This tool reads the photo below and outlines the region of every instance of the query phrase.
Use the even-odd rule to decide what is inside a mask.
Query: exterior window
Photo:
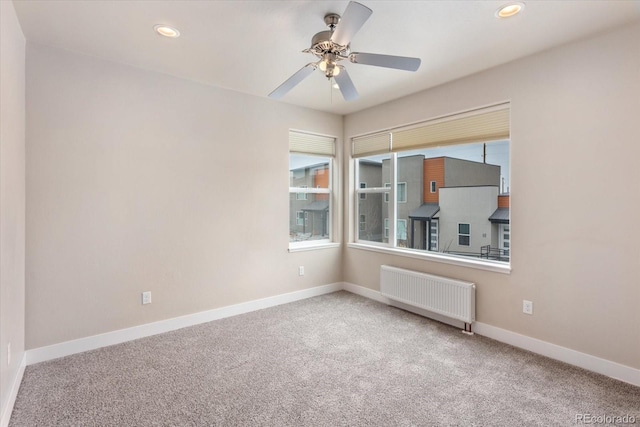
[[[388,217],[388,203],[385,203],[385,189],[389,188],[390,184],[383,184],[390,182],[389,171],[384,165],[390,160],[390,154],[370,157],[357,161],[356,178],[356,199],[357,213],[356,220],[357,240],[375,244],[383,244],[388,237],[385,237],[385,224],[384,219]],[[361,221],[362,217],[367,221]]]
[[[332,227],[333,195],[332,188],[334,184],[333,172],[337,138],[299,131],[289,130],[289,251],[325,245],[332,242]]]
[[[458,224],[458,244],[461,246],[470,246],[470,224],[466,224],[462,223],[463,224]]]
[[[362,200],[366,200],[367,196],[367,194],[365,193],[361,193],[360,192],[359,197]],[[361,182],[360,185],[360,189],[365,189],[367,188],[367,184],[365,182]]]
[[[460,260],[472,258],[490,262],[508,263],[510,259],[510,143],[509,139],[510,105],[503,104],[427,121],[422,124],[354,137],[351,142],[355,168],[354,191],[358,194],[353,218],[355,244],[364,243],[390,248],[401,248],[427,254],[431,251]],[[363,230],[358,219],[364,213],[367,220]],[[483,268],[494,268],[482,263],[473,263]],[[360,186],[362,182],[367,182],[367,189]],[[454,140],[466,141],[453,145]]]
[[[397,239],[406,241],[407,239],[407,220],[401,219],[399,219],[397,225]]]
[[[500,253],[499,255],[506,260],[508,260],[510,256],[510,228],[509,224],[500,224],[499,227]]]
[[[407,236],[407,221],[405,220],[398,220],[397,227],[397,236],[398,240],[406,240]],[[385,217],[384,224],[384,236],[385,238],[389,238],[389,219]]]
[[[304,226],[305,224],[305,214],[303,211],[300,211],[296,212],[296,224],[300,226]]]
[[[433,218],[430,222],[430,231],[429,250],[432,251],[438,251],[438,220]]]
[[[508,262],[510,253],[509,223],[499,231],[499,224],[492,222],[491,218],[499,209],[508,211],[508,203],[503,201],[508,195],[509,161],[509,140],[496,142],[459,145],[447,147],[424,149],[359,158],[356,163],[357,171],[367,177],[367,188],[361,188],[362,176],[358,177],[356,189],[358,196],[358,215],[365,214],[368,222],[362,227],[356,218],[357,242],[375,242],[386,246],[436,252],[453,256]],[[397,180],[394,202],[391,196],[392,179],[390,171],[395,168]],[[486,155],[488,163],[472,160],[481,158]],[[397,225],[394,235],[391,225],[394,220]],[[367,200],[362,199],[362,192],[366,192]],[[471,224],[475,235],[471,237]]]
[[[398,200],[399,203],[406,203],[407,199],[407,184],[406,182],[402,182],[397,184],[397,192],[396,196]],[[385,191],[384,195],[384,199],[385,203],[389,202],[390,193]],[[385,182],[384,187],[388,188],[392,187],[390,183],[386,183]]]
[[[407,201],[407,183],[405,182],[401,182],[397,184],[397,193],[396,195],[398,203],[406,203]]]
[[[301,245],[321,241],[330,241],[331,211],[331,184],[332,158],[297,154],[291,153],[290,158],[290,218],[289,237],[290,245],[295,244]]]
[[[297,193],[296,195],[296,199],[299,200],[307,200],[307,193]],[[308,186],[306,185],[301,185],[300,188],[308,188]]]

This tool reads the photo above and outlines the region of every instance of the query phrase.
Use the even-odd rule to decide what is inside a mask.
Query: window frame
[[[300,211],[296,211],[296,225],[303,226],[305,225],[307,218],[306,212],[305,212],[301,210]]]
[[[399,187],[404,186],[404,191],[402,192],[404,195],[404,200],[398,200],[398,203],[406,203],[407,201],[407,183],[405,182],[398,182],[396,187],[401,188]],[[384,193],[384,201],[385,203],[389,203],[389,191],[388,191]],[[389,183],[384,183],[384,187],[387,188],[391,188],[391,184]],[[397,194],[401,193],[397,189],[396,194]]]
[[[326,238],[322,238],[310,240],[293,241],[289,238],[288,251],[293,252],[320,249],[339,247],[340,243],[335,241],[338,235],[336,228],[337,203],[334,189],[337,183],[336,170],[336,149],[337,137],[306,132],[290,129],[289,134],[289,157],[296,155],[321,159],[328,164],[327,188],[313,188],[313,184],[296,187],[291,187],[291,168],[289,175],[289,217],[291,222],[292,194],[296,194],[295,201],[309,200],[308,194],[325,195],[329,204],[325,221],[325,227],[327,231]],[[305,212],[305,221],[308,221],[308,212]],[[289,233],[293,232],[290,224]],[[302,144],[300,143],[300,139],[305,139]],[[308,141],[312,143],[305,145]],[[296,213],[296,224],[298,219]],[[319,144],[313,145],[319,141]]]
[[[407,203],[407,197],[408,187],[407,182],[398,182],[397,185],[397,189],[396,194],[398,198],[397,203]],[[404,199],[402,201],[400,198],[401,193],[402,194],[404,195]],[[400,192],[400,188],[404,188],[404,190]]]
[[[303,201],[308,200],[307,192],[299,192],[297,193],[296,194],[296,200],[299,201]],[[306,185],[302,185],[298,187],[295,188],[303,189],[307,189],[309,187]]]
[[[499,224],[498,228],[499,238],[499,248],[502,252],[500,255],[510,259],[510,251],[511,253],[510,243],[511,239],[510,238],[510,223],[508,224]]]
[[[439,218],[432,218],[429,222],[429,226],[430,228],[429,233],[430,239],[428,242],[429,247],[429,251],[434,252],[439,251]],[[435,240],[435,247],[432,246],[432,244]],[[435,237],[433,232],[435,228]]]
[[[351,171],[355,173],[355,182],[358,183],[359,161],[383,155],[390,157],[391,181],[388,186],[377,191],[370,189],[367,193],[382,192],[383,200],[383,212],[390,212],[387,217],[389,221],[396,220],[398,213],[398,201],[389,204],[389,200],[394,200],[396,192],[393,183],[397,183],[398,154],[413,149],[406,148],[394,150],[394,132],[409,130],[423,126],[429,126],[433,123],[447,122],[461,118],[463,124],[469,117],[480,116],[502,110],[506,111],[508,123],[511,112],[510,102],[504,102],[463,112],[446,115],[387,130],[380,130],[374,133],[360,135],[351,138],[352,148],[350,160]],[[510,257],[507,262],[477,258],[428,250],[398,247],[395,227],[388,228],[388,243],[375,241],[361,240],[358,231],[357,217],[360,207],[358,203],[360,191],[356,189],[354,211],[349,224],[355,224],[354,233],[350,233],[350,240],[346,247],[425,260],[430,260],[447,264],[480,269],[509,275],[511,271]],[[451,146],[502,141],[508,141],[509,151],[509,158],[511,155],[512,139],[510,135],[510,125],[506,124],[506,135],[493,134],[485,138],[468,139],[459,141],[448,140],[444,145]],[[438,181],[431,181],[429,185],[429,192],[438,193]],[[440,220],[434,217],[437,221],[438,234],[436,243],[439,250],[440,244]],[[434,143],[428,147],[417,145],[417,149],[442,146]],[[407,136],[411,139],[411,135],[404,134],[406,144]],[[511,176],[511,168],[506,173]],[[471,232],[468,236],[471,245]],[[426,245],[432,246],[429,240]],[[504,115],[500,120],[504,123]]]
[[[333,208],[331,183],[333,175],[333,159],[325,156],[316,156],[320,158],[328,159],[329,171],[329,177],[328,188],[318,188],[310,187],[306,185],[298,187],[289,187],[289,193],[296,193],[296,201],[305,201],[309,199],[308,194],[324,194],[328,196],[329,205],[328,212],[328,237],[326,238],[302,241],[289,241],[289,250],[294,249],[297,247],[316,246],[332,242],[333,229],[333,217],[332,212]],[[305,212],[305,224],[308,219],[308,212]],[[304,194],[304,198],[299,198],[299,194]],[[298,219],[296,217],[296,224]]]
[[[408,221],[405,219],[397,219],[396,222],[396,228],[397,228],[396,232],[396,236],[398,240],[409,240],[407,239],[408,233],[407,234],[408,227]],[[400,224],[403,223],[404,225],[404,239],[400,239],[399,234]]]
[[[458,246],[471,246],[471,224],[469,223],[459,223],[457,224],[458,232]],[[461,226],[463,226],[466,225],[468,230],[467,229],[468,233],[463,233],[461,230]],[[463,238],[466,237],[467,241],[467,243],[461,243],[461,238]]]
[[[366,189],[367,187],[367,183],[365,182],[360,182],[359,184],[359,188],[362,189]],[[360,200],[366,200],[367,198],[367,193],[360,193],[359,196],[360,196]]]

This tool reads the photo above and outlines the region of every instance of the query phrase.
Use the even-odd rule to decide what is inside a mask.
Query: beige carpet
[[[27,426],[408,426],[454,425],[474,426],[575,425],[578,413],[612,417],[633,416],[640,425],[640,388],[635,387],[478,336],[467,336],[454,328],[345,292],[336,293],[246,314],[27,367],[10,422],[10,427]]]

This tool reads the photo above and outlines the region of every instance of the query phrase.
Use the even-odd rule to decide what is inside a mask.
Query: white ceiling
[[[59,0],[13,0],[25,36],[29,42],[62,48],[249,94],[265,97],[292,74],[316,58],[300,52],[309,46],[313,34],[326,30],[323,20],[324,15],[331,12],[342,14],[349,1],[245,1]],[[494,15],[497,8],[508,1],[387,1],[359,0],[374,13],[352,40],[352,51],[419,57],[423,64],[416,73],[357,64],[345,63],[360,96],[356,101],[346,102],[318,70],[279,101],[340,114],[347,114],[422,90],[540,51],[635,21],[640,20],[640,0],[571,1],[527,0],[524,12],[513,18],[498,20]],[[153,30],[154,24],[172,25],[182,31],[179,39],[168,39],[157,35]]]

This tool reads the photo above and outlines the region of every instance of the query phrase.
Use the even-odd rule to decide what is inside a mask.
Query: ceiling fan
[[[329,29],[318,33],[313,36],[310,47],[302,52],[314,54],[320,60],[307,64],[269,94],[269,98],[280,99],[294,87],[319,68],[329,80],[334,79],[346,101],[351,101],[358,98],[358,93],[346,69],[338,62],[347,59],[353,63],[369,65],[411,71],[417,71],[422,61],[418,58],[406,57],[367,53],[351,52],[350,43],[352,38],[360,29],[371,15],[373,11],[367,7],[351,0],[342,16],[332,13],[325,15],[324,20]]]

